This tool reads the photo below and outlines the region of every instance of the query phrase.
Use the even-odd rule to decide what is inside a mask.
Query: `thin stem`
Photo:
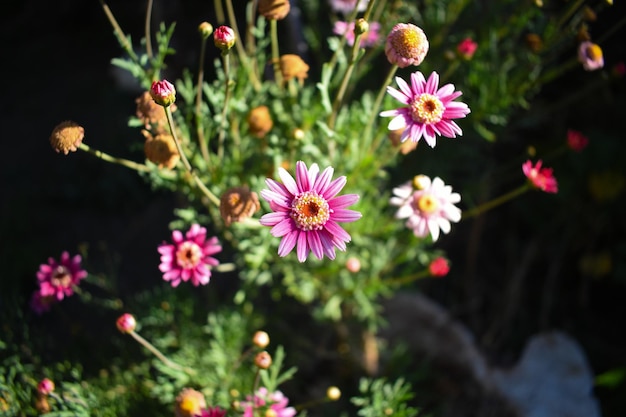
[[[282,78],[282,74],[280,70],[280,55],[279,50],[278,39],[277,20],[273,19],[270,22],[271,49],[275,80],[278,86],[282,87],[283,82]]]
[[[577,1],[571,4],[571,5],[566,12],[562,15],[557,24],[557,27],[561,27],[576,11],[583,4],[584,0],[577,0]]]
[[[121,44],[123,48],[136,63],[139,62],[138,58],[134,51],[125,34],[119,25],[110,9],[106,3],[102,0],[100,0],[101,5],[108,19],[113,27],[118,39]]]
[[[145,28],[146,51],[148,58],[152,60],[153,55],[152,51],[151,38],[151,19],[153,4],[153,0],[148,0],[147,13],[146,11]]]
[[[526,182],[521,186],[515,189],[492,200],[486,202],[474,208],[463,213],[462,218],[464,220],[473,217],[477,216],[504,203],[509,201],[518,196],[531,189],[530,183]]]
[[[195,116],[197,136],[203,158],[208,167],[210,161],[207,142],[204,136],[204,131],[202,121],[201,109],[202,99],[205,54],[207,39],[203,35],[201,45],[200,58],[196,91]]]
[[[224,150],[224,142],[226,129],[227,113],[231,92],[230,64],[229,56],[230,56],[228,49],[223,55],[223,61],[225,77],[225,94],[224,105],[222,111],[220,123],[220,129],[218,139],[218,160],[222,161]]]
[[[79,149],[91,154],[102,160],[124,166],[131,169],[138,171],[145,172],[150,172],[153,170],[151,168],[143,164],[142,164],[122,158],[115,157],[103,152],[99,150],[93,149],[84,143],[80,144]]]
[[[133,330],[128,333],[138,342],[146,348],[152,353],[167,366],[174,369],[187,372],[189,374],[193,374],[196,372],[191,369],[182,366],[174,362],[161,353],[157,348]]]
[[[215,0],[214,3],[216,18],[218,24],[224,24],[226,20],[221,0]]]
[[[181,159],[185,168],[191,175],[193,179],[198,187],[209,199],[214,204],[219,207],[220,201],[203,183],[197,175],[188,160],[183,151],[182,146],[177,136],[171,111],[170,106],[164,108],[167,118],[169,127]]]
[[[255,91],[259,91],[261,87],[261,84],[258,76],[251,66],[250,61],[245,51],[242,43],[242,39],[239,32],[235,14],[234,11],[231,0],[226,0],[226,5],[228,16],[229,21],[232,28],[235,34],[236,40],[235,45],[239,59],[242,64],[248,73],[251,82]]]
[[[388,285],[393,286],[400,286],[408,284],[418,280],[424,278],[431,276],[430,271],[427,269],[422,271],[402,277],[392,278],[385,281]]]
[[[388,74],[380,89],[373,106],[372,111],[368,120],[368,123],[364,131],[364,137],[368,141],[372,132],[373,126],[378,117],[379,110],[388,87],[392,80],[398,68],[398,65],[393,64],[390,69]],[[374,140],[371,149],[374,153],[379,144],[380,140]]]

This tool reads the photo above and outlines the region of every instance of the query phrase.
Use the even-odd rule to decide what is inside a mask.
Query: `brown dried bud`
[[[401,136],[405,129],[405,128],[389,131],[388,136],[394,147],[397,147],[402,154],[405,155],[415,150],[419,142],[414,142],[408,139],[403,142],[400,141]]]
[[[204,395],[199,391],[189,388],[184,388],[176,398],[175,409],[175,417],[193,417],[202,414],[202,409],[207,407],[206,401]]]
[[[536,53],[540,51],[543,47],[543,41],[539,35],[534,33],[531,33],[527,34],[525,39],[527,45],[530,49],[532,51]]]
[[[135,101],[137,105],[136,111],[136,115],[142,122],[145,126],[146,129],[150,129],[151,127],[156,126],[157,130],[161,130],[165,131],[167,127],[167,118],[162,106],[158,105],[152,98],[150,92],[146,91],[139,97]],[[171,104],[170,108],[172,112],[176,110],[175,104]]]
[[[308,77],[308,73],[309,67],[298,55],[292,54],[281,55],[279,64],[282,75],[284,80],[288,81],[294,77],[298,79],[301,84],[304,79]]]
[[[272,358],[270,354],[266,351],[263,351],[258,353],[255,357],[254,362],[257,367],[261,369],[267,369],[271,366],[272,362]]]
[[[142,129],[142,133],[146,139],[144,146],[144,151],[147,159],[162,168],[173,169],[179,161],[180,157],[174,139],[171,135],[162,133],[154,136],[149,132]]]
[[[47,396],[43,395],[38,395],[36,399],[35,400],[35,407],[37,411],[41,414],[45,414],[51,411],[51,408],[48,402]]]
[[[258,138],[262,138],[273,128],[273,123],[268,106],[262,105],[251,110],[248,116],[248,121],[250,132],[252,135]]]
[[[258,196],[255,192],[251,192],[249,188],[245,186],[243,187],[235,187],[228,190],[220,197],[220,210],[221,216],[227,227],[234,222],[237,222],[250,217],[260,209],[260,204]]]
[[[66,155],[70,152],[75,152],[81,144],[84,137],[84,128],[72,121],[64,121],[55,127],[50,137],[50,142],[52,147],[56,152],[65,154]]]
[[[286,17],[290,10],[290,4],[288,0],[259,0],[258,9],[259,14],[263,16],[269,20],[281,20]]]
[[[587,41],[591,41],[591,37],[589,33],[587,24],[583,23],[580,26],[576,36],[576,38],[578,42],[579,43]]]

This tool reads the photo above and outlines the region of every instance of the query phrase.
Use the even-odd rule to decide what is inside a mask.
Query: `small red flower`
[[[569,148],[577,152],[581,151],[587,146],[589,141],[587,137],[580,132],[575,130],[569,129],[567,132],[567,144]]]
[[[442,277],[447,275],[450,269],[448,261],[442,257],[438,257],[430,263],[428,268],[431,275],[435,277]]]
[[[461,57],[467,60],[472,58],[478,46],[478,44],[468,37],[461,41],[457,46],[457,51]]]
[[[152,85],[150,90],[150,94],[154,101],[158,104],[165,107],[169,106],[175,102],[175,98],[176,92],[175,87],[171,83],[166,80],[162,80],[160,81],[154,81]]]
[[[558,193],[558,185],[551,168],[542,168],[542,162],[540,159],[534,167],[532,163],[529,159],[522,165],[522,169],[525,175],[534,187],[548,193]]]

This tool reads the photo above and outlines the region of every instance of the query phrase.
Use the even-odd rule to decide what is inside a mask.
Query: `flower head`
[[[116,321],[116,326],[118,330],[122,333],[129,333],[135,330],[136,326],[136,320],[133,315],[129,314],[130,313],[125,313],[119,317]]]
[[[144,152],[147,159],[158,166],[160,168],[173,169],[179,161],[180,157],[175,141],[172,135],[165,133],[161,133],[154,135],[146,130],[142,130],[142,133],[146,139],[144,143]]]
[[[419,176],[419,181],[409,181],[399,187],[393,189],[394,196],[390,199],[390,204],[399,207],[394,217],[401,219],[407,219],[406,226],[411,229],[417,237],[426,237],[430,232],[433,242],[438,239],[441,231],[446,234],[451,230],[451,222],[458,222],[461,218],[461,210],[453,204],[460,202],[461,198],[459,194],[452,191],[452,187],[447,185],[437,176],[433,180],[425,176]]]
[[[161,106],[166,107],[171,106],[175,101],[176,97],[176,92],[175,87],[171,83],[166,80],[162,80],[160,81],[155,81],[153,82],[150,90],[150,94],[155,103]]]
[[[309,65],[304,62],[300,56],[293,54],[286,54],[279,57],[279,65],[282,76],[284,81],[288,81],[293,78],[297,78],[301,84],[308,75]]]
[[[300,262],[304,262],[311,251],[320,260],[326,255],[330,259],[335,259],[335,247],[342,251],[346,250],[346,243],[351,240],[350,235],[338,225],[338,222],[352,222],[361,218],[361,213],[345,208],[357,202],[360,197],[356,194],[337,195],[346,184],[346,176],[331,180],[334,171],[332,167],[328,167],[320,174],[318,165],[314,163],[309,169],[303,161],[297,161],[296,166],[296,180],[284,169],[279,167],[279,173],[282,183],[266,178],[267,189],[261,191],[261,196],[269,203],[273,213],[266,214],[260,218],[261,225],[272,226],[271,232],[273,236],[282,238],[278,251],[279,256],[286,256],[297,244],[297,257]]]
[[[224,410],[218,407],[209,407],[211,408],[202,409],[200,414],[196,414],[196,417],[224,417],[226,414],[226,410]]]
[[[257,138],[261,138],[265,137],[268,132],[272,129],[273,123],[270,112],[268,107],[264,105],[256,107],[252,109],[248,115],[247,120],[249,125],[250,133]]]
[[[175,417],[193,417],[201,414],[203,409],[207,407],[206,401],[204,395],[199,391],[189,388],[183,388],[176,398],[175,407]]]
[[[385,46],[385,53],[390,63],[402,68],[412,65],[420,65],[424,59],[429,49],[429,43],[427,38],[422,29],[412,24],[399,23],[394,26],[388,35]]]
[[[588,146],[589,139],[580,132],[572,129],[568,129],[567,134],[567,144],[569,148],[577,152],[581,151]]]
[[[57,262],[54,258],[50,257],[47,264],[41,264],[37,276],[40,285],[39,292],[42,298],[51,296],[61,301],[65,296],[71,296],[74,292],[74,286],[77,286],[81,280],[87,276],[87,272],[81,268],[81,255],[76,255],[72,258],[66,250],[61,255],[60,261]]]
[[[478,44],[468,37],[462,40],[457,46],[457,51],[461,57],[467,60],[472,58],[478,46]]]
[[[360,46],[364,48],[375,46],[380,40],[380,22],[369,22],[368,29],[362,36],[360,42]],[[355,37],[355,23],[353,22],[336,21],[334,24],[333,31],[336,35],[341,35],[346,37],[346,41],[349,46],[354,45]]]
[[[76,123],[71,121],[64,121],[55,127],[49,139],[52,147],[57,153],[62,153],[66,155],[70,152],[75,152],[81,144],[84,137],[84,128]]]
[[[448,261],[442,257],[437,257],[429,264],[428,268],[431,275],[435,277],[442,277],[448,274],[450,269]]]
[[[218,265],[219,261],[211,256],[221,251],[222,247],[219,245],[217,237],[206,239],[206,229],[197,224],[193,224],[185,236],[178,230],[174,230],[172,233],[173,244],[164,243],[158,247],[158,251],[161,255],[160,259],[161,263],[159,267],[165,281],[170,281],[173,287],[177,287],[181,281],[187,282],[189,279],[194,286],[204,285],[209,283],[211,275],[211,268]]]
[[[234,45],[236,41],[235,33],[233,29],[227,26],[222,25],[217,28],[213,33],[215,46],[219,49],[224,53],[230,50]]]
[[[44,395],[48,395],[55,390],[55,385],[53,381],[48,378],[44,378],[39,382],[37,386],[37,390],[40,394]]]
[[[260,205],[257,193],[250,191],[248,187],[244,186],[245,187],[235,187],[228,190],[220,197],[220,212],[226,226],[230,226],[234,222],[238,222],[250,217],[260,209]]]
[[[157,131],[164,131],[167,127],[167,119],[166,114],[163,110],[162,106],[158,105],[152,97],[150,91],[146,91],[134,101],[137,105],[136,110],[136,115],[143,123],[146,129],[156,128]],[[175,111],[176,107],[174,103],[170,107],[171,111]]]
[[[532,163],[529,159],[522,166],[523,173],[528,179],[534,187],[548,193],[558,193],[558,187],[557,182],[553,175],[551,168],[542,168],[542,162],[540,159],[534,167]]]
[[[292,417],[296,415],[296,409],[288,406],[289,399],[280,391],[275,391],[270,394],[264,386],[258,389],[253,398],[248,397],[249,400],[241,403],[244,409],[243,417],[255,417],[255,410],[261,409],[266,411],[266,414],[261,415],[271,415],[277,417]]]
[[[350,14],[354,12],[355,8],[359,11],[365,11],[367,7],[369,0],[329,0],[330,5],[331,9],[335,12],[342,13],[346,15]]]
[[[578,59],[581,63],[583,67],[586,71],[591,71],[599,69],[604,66],[603,52],[599,45],[596,44],[589,41],[585,41],[580,43],[578,50]]]
[[[388,126],[388,130],[405,129],[400,138],[403,143],[408,137],[414,142],[418,142],[422,136],[431,147],[436,146],[436,135],[452,138],[462,135],[462,129],[451,119],[463,118],[471,112],[466,103],[452,101],[463,94],[459,91],[454,91],[454,85],[447,84],[438,89],[439,75],[434,71],[426,81],[423,74],[418,71],[411,74],[411,83],[410,87],[403,79],[396,77],[396,82],[400,90],[387,86],[387,92],[393,97],[407,107],[384,111],[379,114],[383,117],[393,117]]]
[[[259,14],[265,18],[269,20],[281,20],[285,18],[288,14],[290,10],[290,4],[289,0],[259,0],[258,7]]]

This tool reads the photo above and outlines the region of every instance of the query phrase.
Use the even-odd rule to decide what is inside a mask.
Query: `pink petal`
[[[296,195],[298,192],[298,188],[296,182],[292,176],[284,169],[282,167],[278,169],[279,178],[280,177],[287,191],[293,195]]]
[[[331,219],[337,222],[353,222],[361,218],[362,214],[357,211],[345,209],[338,209],[331,215]]]
[[[283,257],[290,253],[296,244],[299,232],[300,231],[294,230],[292,232],[284,236],[281,241],[278,250],[278,255]]]
[[[323,196],[326,200],[330,200],[336,196],[339,191],[345,186],[347,180],[345,176],[341,176],[334,180],[327,186],[325,190],[321,190]]]
[[[302,262],[306,261],[306,259],[310,250],[309,249],[307,241],[307,233],[305,232],[300,232],[297,241],[297,256],[299,261]]]
[[[335,210],[344,208],[356,203],[359,199],[359,194],[346,194],[341,196],[335,197],[328,201],[329,207]]]

